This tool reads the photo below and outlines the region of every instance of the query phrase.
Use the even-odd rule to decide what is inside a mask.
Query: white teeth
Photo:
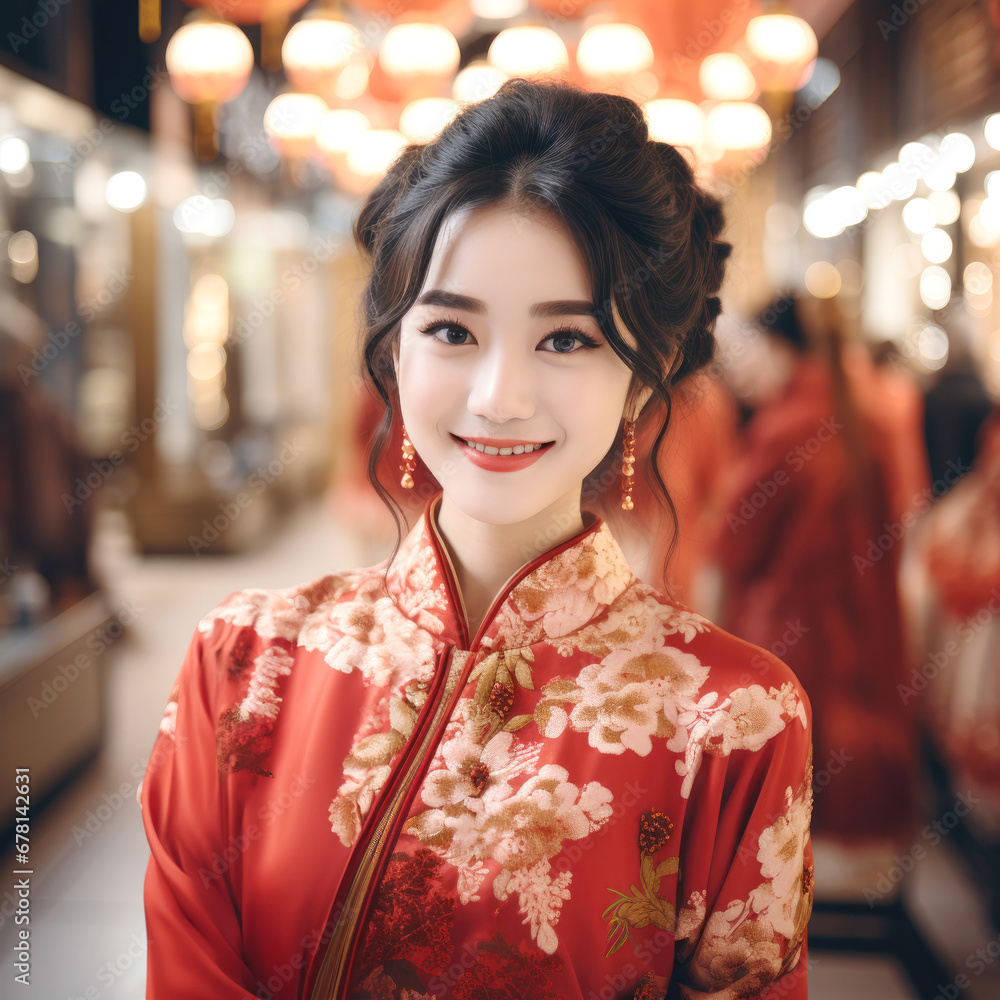
[[[481,443],[463,439],[464,443],[482,453],[490,455],[509,456],[513,454],[518,454],[530,453],[542,448],[543,444],[521,445],[500,448],[493,446],[486,446]]]

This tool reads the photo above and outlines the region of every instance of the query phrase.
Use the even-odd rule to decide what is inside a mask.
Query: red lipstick
[[[487,471],[504,472],[520,470],[535,463],[555,442],[549,442],[529,452],[507,455],[492,455],[482,452],[465,442],[470,441],[495,448],[511,448],[515,446],[536,445],[540,443],[520,439],[462,438],[452,434],[463,455],[476,466]]]

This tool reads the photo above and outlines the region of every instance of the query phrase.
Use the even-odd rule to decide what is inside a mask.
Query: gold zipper
[[[406,771],[392,792],[392,796],[369,839],[337,919],[337,932],[329,944],[311,994],[312,1000],[338,1000],[347,986],[347,960],[361,917],[361,905],[376,872],[387,834],[397,819],[401,804],[423,762],[443,717],[451,708],[451,697],[459,685],[459,679],[473,656],[470,652],[451,649],[442,693],[423,738]]]

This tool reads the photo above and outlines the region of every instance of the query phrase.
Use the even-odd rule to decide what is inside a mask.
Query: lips
[[[554,442],[541,443],[515,439],[463,438],[453,434],[453,438],[466,458],[475,465],[488,471],[516,471],[534,463],[551,447]]]

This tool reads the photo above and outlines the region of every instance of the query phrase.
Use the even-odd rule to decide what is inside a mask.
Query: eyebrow
[[[439,289],[432,289],[422,294],[416,301],[416,305],[434,305],[442,307],[459,309],[483,315],[487,310],[486,303],[481,300],[458,293]],[[532,317],[545,317],[569,315],[595,316],[596,310],[594,303],[584,300],[573,300],[556,300],[533,304],[529,311]]]

